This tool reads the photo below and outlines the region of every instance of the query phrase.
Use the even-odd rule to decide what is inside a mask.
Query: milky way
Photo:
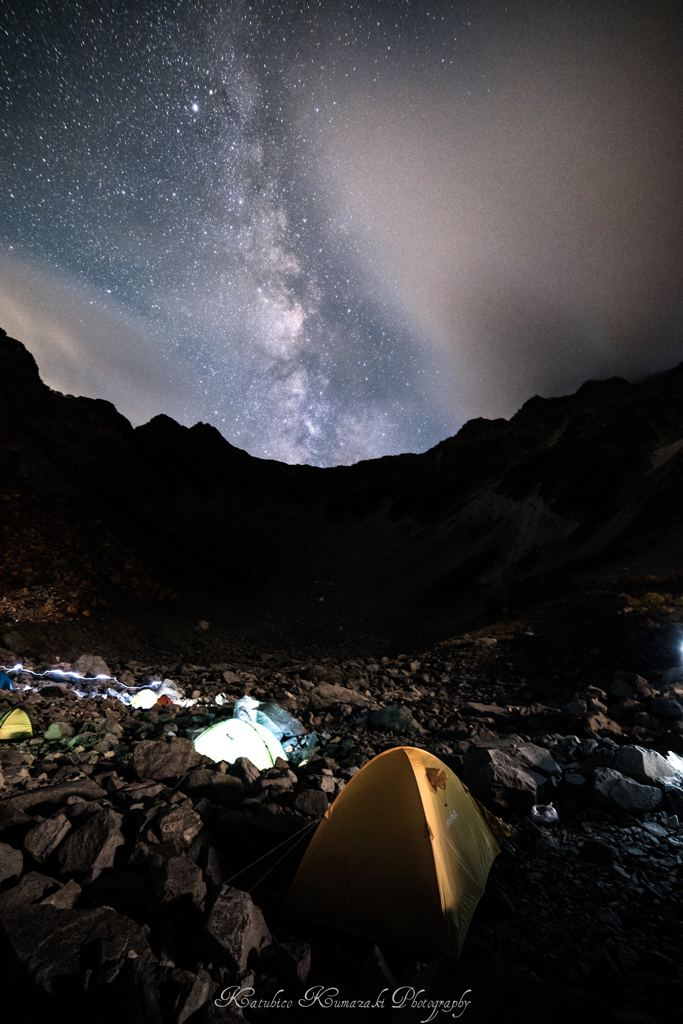
[[[558,393],[590,376],[663,368],[680,351],[680,221],[669,212],[680,178],[680,139],[666,130],[680,118],[678,80],[670,84],[674,50],[660,54],[661,39],[672,37],[673,6],[653,4],[621,34],[620,4],[606,4],[599,25],[563,15],[539,35],[537,13],[553,4],[292,3],[37,3],[0,13],[0,324],[31,347],[48,384],[110,399],[136,423],[163,411],[188,424],[201,420],[214,424],[230,442],[260,457],[328,466],[403,451],[425,451],[474,415],[509,415],[535,391]],[[640,343],[616,327],[620,280],[626,296],[663,278],[660,315],[642,327]],[[557,69],[556,53],[592,76],[599,95],[588,103],[587,130],[600,136],[592,165],[573,74]],[[635,249],[649,230],[656,242],[628,276],[620,225],[629,220]],[[609,301],[604,310],[576,273],[585,256]],[[618,177],[623,138],[630,139],[635,186]],[[613,231],[603,254],[588,246],[577,224],[585,220],[586,239]],[[649,105],[645,129],[632,125],[645,97]],[[606,141],[599,122],[603,115],[616,126]],[[566,210],[584,202],[575,223]],[[660,61],[662,83],[649,72]],[[620,94],[604,98],[605,82]],[[532,86],[520,88],[524,67]],[[652,195],[639,202],[644,182]],[[525,55],[518,68],[509,53]]]

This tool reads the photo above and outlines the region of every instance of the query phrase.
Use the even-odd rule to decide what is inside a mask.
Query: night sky
[[[683,360],[683,42],[678,3],[641,2],[359,2],[55,2],[7,3],[0,10],[0,326],[32,350],[47,383],[63,392],[107,398],[136,425],[163,411],[184,423],[212,422],[230,442],[260,457],[327,466],[432,446],[475,416],[511,416],[532,394],[567,394],[589,378],[619,374],[633,380]]]

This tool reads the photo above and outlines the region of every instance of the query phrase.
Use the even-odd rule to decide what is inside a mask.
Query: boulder
[[[188,846],[201,830],[202,826],[202,818],[194,811],[190,799],[173,806],[169,809],[162,811],[160,816],[157,820],[157,827],[162,843],[178,843],[182,846]]]
[[[21,963],[35,985],[47,993],[61,992],[70,981],[82,989],[87,976],[86,967],[94,968],[129,957],[152,957],[144,932],[137,924],[108,907],[81,910],[73,909],[59,909],[45,904],[3,916],[1,927],[3,934],[3,951]]]
[[[369,724],[377,728],[395,733],[415,732],[423,735],[427,731],[417,722],[409,708],[399,704],[394,704],[372,712],[369,718]]]
[[[227,882],[220,889],[212,901],[203,930],[206,943],[214,963],[224,965],[240,973],[246,970],[250,954],[260,954],[262,950],[271,944],[272,938],[260,909],[256,907],[248,893],[232,888]]]
[[[477,798],[494,802],[501,809],[512,809],[524,812],[528,811],[532,806],[543,802],[546,779],[541,775],[525,767],[506,752],[493,748],[471,747],[466,754],[463,764],[463,780]]]
[[[312,682],[334,684],[338,684],[343,677],[341,669],[336,665],[315,665],[300,671],[301,677]]]
[[[337,684],[324,682],[314,687],[309,694],[309,707],[315,712],[334,704],[341,703],[367,707],[368,699],[356,691],[349,689]]]
[[[668,719],[678,720],[683,719],[683,707],[675,697],[671,696],[660,696],[658,697],[653,697],[649,700],[648,707],[649,713],[660,719],[670,720]]]
[[[95,879],[104,870],[113,866],[117,848],[125,843],[120,828],[121,816],[108,809],[105,809],[89,816],[86,822],[68,836],[62,845],[58,855],[59,862],[62,875],[84,875],[87,884]]]
[[[492,718],[499,725],[507,724],[515,717],[515,713],[505,707],[483,704],[475,702],[467,702],[458,709],[460,715],[467,717],[474,716],[478,716]]]
[[[255,782],[260,776],[260,771],[248,757],[244,756],[236,759],[234,763],[228,767],[230,775],[235,777],[240,780],[244,788],[247,790],[251,789]]]
[[[0,921],[10,916],[44,900],[46,896],[54,894],[58,890],[62,888],[62,883],[51,877],[32,870],[23,876],[19,884],[0,894]]]
[[[64,813],[60,813],[42,822],[29,831],[25,836],[23,845],[24,849],[37,863],[42,865],[55,850],[72,827],[70,822]]]
[[[583,716],[587,714],[588,710],[587,701],[580,695],[576,695],[565,707],[566,712],[571,715],[578,716]]]
[[[680,776],[662,755],[653,750],[634,745],[625,745],[620,748],[612,764],[614,769],[644,785],[652,785],[656,783],[674,785],[679,785],[682,781]]]
[[[0,888],[6,882],[12,883],[20,877],[23,867],[23,857],[22,852],[5,843],[0,843]]]
[[[607,711],[608,717],[620,724],[631,722],[635,714],[643,710],[640,702],[630,698],[621,698],[615,703],[611,704]]]
[[[200,968],[196,976],[187,971],[182,973],[187,976],[175,1001],[174,1014],[174,1024],[183,1024],[203,1007],[205,1007],[210,998],[217,993],[218,985],[211,978],[208,972]],[[179,970],[174,973],[174,980],[178,980]],[[225,1024],[230,1024],[230,1018],[226,1017]]]
[[[589,714],[586,721],[586,726],[593,738],[606,737],[612,738],[623,736],[623,731],[619,724],[609,717],[603,711],[599,711]]]
[[[44,733],[44,739],[49,741],[73,738],[74,732],[73,726],[66,722],[58,721],[52,723]]]
[[[158,871],[150,896],[150,909],[153,917],[172,915],[173,917],[181,916],[193,907],[199,907],[206,894],[206,888],[201,869],[186,857],[179,856],[169,858]]]
[[[526,743],[517,747],[514,752],[514,759],[524,767],[533,771],[547,778],[559,779],[562,775],[562,769],[555,761],[547,750],[532,743]]]
[[[256,794],[262,794],[266,800],[270,800],[284,793],[292,792],[293,788],[297,781],[297,776],[289,768],[272,768],[264,771],[254,785],[254,790]]]
[[[652,694],[646,679],[633,672],[620,671],[616,673],[608,690],[609,694],[614,697],[632,697],[636,696],[645,697],[650,697]]]
[[[244,783],[237,775],[218,772],[205,768],[195,768],[190,772],[186,781],[183,785],[182,789],[193,797],[204,797],[215,803],[236,809],[242,808],[244,800]],[[258,770],[252,765],[257,779],[259,775]]]
[[[637,813],[656,810],[661,806],[663,798],[661,790],[653,787],[642,785],[613,769],[607,768],[597,768],[594,773],[593,786],[593,792],[597,802],[618,805],[622,810],[632,813]]]
[[[201,762],[201,756],[189,740],[182,738],[175,738],[171,740],[143,740],[138,743],[134,753],[133,762],[134,767],[141,779],[153,779],[157,781],[174,778],[184,775]]]
[[[72,667],[73,671],[82,676],[90,675],[95,676],[99,675],[111,677],[111,672],[105,661],[99,656],[91,654],[84,654],[79,657]]]
[[[304,790],[296,795],[294,802],[294,808],[308,817],[321,817],[327,810],[329,805],[326,794],[320,790]]]
[[[25,811],[35,806],[48,803],[61,804],[71,796],[79,796],[89,800],[97,800],[105,798],[108,793],[90,779],[85,778],[62,783],[51,786],[40,787],[16,795],[7,799],[0,801],[0,813],[6,811]]]
[[[78,901],[82,893],[82,889],[75,880],[71,879],[56,891],[45,897],[40,901],[41,905],[49,905],[53,906],[57,909],[72,909]]]
[[[672,814],[676,815],[683,820],[683,789],[678,786],[665,786],[664,790],[669,808]]]

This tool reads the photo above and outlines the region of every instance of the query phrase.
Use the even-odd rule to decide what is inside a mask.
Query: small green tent
[[[442,954],[459,956],[472,915],[483,892],[490,867],[500,850],[494,835],[510,834],[509,828],[483,808],[449,768],[431,753],[416,748],[397,747],[378,755],[353,777],[324,815],[305,854],[286,899],[283,913],[359,935],[404,950],[424,962]]]
[[[287,760],[285,752],[279,740],[268,730],[258,724],[233,718],[219,721],[201,733],[194,741],[195,750],[217,762],[224,761],[231,764],[240,757],[247,756],[259,770],[273,767],[277,756]]]
[[[24,708],[14,707],[0,718],[0,740],[7,740],[18,741],[31,738],[33,737],[33,729],[30,717]]]

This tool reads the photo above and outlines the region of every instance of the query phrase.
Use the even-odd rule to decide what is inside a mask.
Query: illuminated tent
[[[0,718],[0,740],[10,740],[17,741],[33,737],[33,730],[31,721],[27,712],[21,708],[15,707]]]
[[[217,722],[199,735],[194,741],[195,748],[199,753],[207,756],[216,762],[225,761],[232,764],[238,757],[245,756],[260,770],[273,767],[277,756],[286,760],[286,754],[279,740],[268,730],[258,724],[233,718]]]
[[[284,905],[285,914],[362,936],[401,949],[425,962],[443,954],[458,958],[473,914],[484,889],[490,868],[500,849],[493,834],[509,834],[510,830],[477,802],[453,772],[432,754],[417,748],[399,747],[378,755],[352,778],[323,817],[298,870]]]
[[[158,694],[154,691],[148,688],[145,688],[138,691],[132,701],[130,706],[137,708],[148,709],[156,705],[158,701]]]

